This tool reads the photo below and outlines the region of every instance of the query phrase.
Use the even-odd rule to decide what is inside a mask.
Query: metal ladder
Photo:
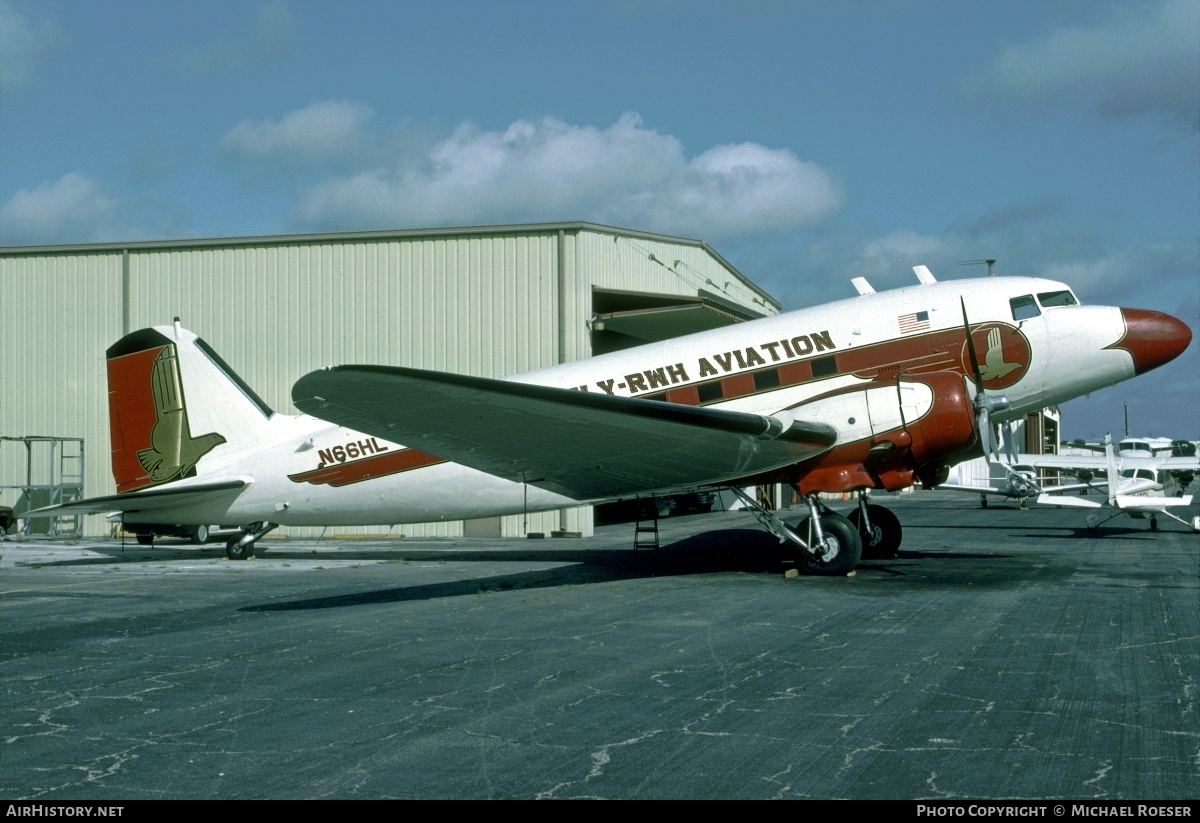
[[[635,550],[646,549],[658,549],[660,545],[658,525],[658,511],[655,499],[651,497],[651,516],[650,525],[643,525],[643,520],[641,512],[641,501],[637,500],[638,510],[635,525],[635,531],[634,546]]]

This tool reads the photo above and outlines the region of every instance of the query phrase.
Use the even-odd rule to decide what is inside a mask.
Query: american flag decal
[[[898,322],[901,333],[906,334],[930,329],[929,316],[928,310],[919,312],[901,315],[898,318]]]

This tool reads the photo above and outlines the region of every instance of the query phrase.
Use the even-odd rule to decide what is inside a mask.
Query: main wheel
[[[226,542],[226,555],[228,559],[235,560],[245,560],[254,557],[253,543],[249,543],[244,545],[240,543],[242,535],[239,534]]]
[[[136,540],[138,544],[148,546],[153,544],[154,536],[152,533],[140,533],[136,535]]]
[[[200,525],[193,530],[190,537],[192,544],[205,544],[209,536],[209,528],[205,525]]]
[[[862,543],[855,528],[847,518],[835,513],[828,513],[819,518],[824,538],[824,546],[802,553],[801,568],[806,574],[834,576],[847,574],[856,567],[862,555]],[[793,528],[803,539],[808,540],[808,518],[804,518]]]
[[[848,516],[848,520],[852,523],[860,537],[862,544],[862,557],[873,559],[890,559],[896,557],[902,538],[902,527],[897,517],[887,508],[876,505],[867,505],[867,518],[870,524],[869,533],[862,521],[861,509],[855,508]]]

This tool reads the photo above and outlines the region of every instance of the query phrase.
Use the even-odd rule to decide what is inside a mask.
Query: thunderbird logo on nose
[[[972,329],[972,340],[976,351],[984,354],[979,371],[986,389],[1002,389],[1015,384],[1027,371],[1031,357],[1030,345],[1022,332],[1015,328],[1004,324],[985,324]],[[973,370],[970,364],[970,354],[964,341],[959,357],[964,373],[970,375]]]

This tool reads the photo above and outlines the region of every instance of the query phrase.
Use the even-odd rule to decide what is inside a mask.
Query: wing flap
[[[724,482],[797,463],[825,452],[836,439],[836,431],[829,426],[726,411],[522,383],[403,368],[375,366],[342,366],[306,374],[293,386],[293,403],[307,414],[517,482],[526,482],[580,500],[592,500]]]

